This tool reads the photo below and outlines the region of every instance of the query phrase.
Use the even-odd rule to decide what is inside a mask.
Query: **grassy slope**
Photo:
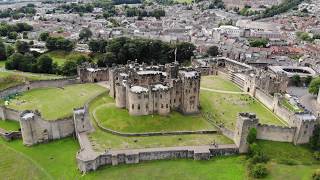
[[[23,179],[25,174],[32,174],[32,179],[50,179],[48,175],[55,179],[140,179],[224,179],[228,180],[247,179],[245,169],[246,165],[244,156],[218,157],[208,161],[178,160],[145,162],[140,164],[122,165],[112,167],[106,166],[93,173],[90,173],[82,177],[77,170],[75,158],[75,154],[79,147],[75,140],[71,138],[55,141],[48,144],[44,144],[31,147],[27,147],[23,146],[21,141],[6,142],[0,139],[0,176],[15,179]],[[310,152],[304,147],[296,146],[286,143],[280,143],[268,141],[259,141],[271,159],[271,163],[268,163],[268,168],[271,172],[266,179],[288,179],[292,180],[299,179],[310,179],[312,172],[320,166],[316,164],[308,165],[310,162],[314,163]],[[285,157],[290,158],[301,164],[291,166],[277,163],[277,161]],[[2,150],[8,147],[14,149],[13,151]]]
[[[207,91],[201,91],[200,96],[200,102],[203,112],[211,112],[213,115],[215,120],[219,122],[224,122],[225,126],[233,129],[239,112],[255,112],[261,123],[267,124],[284,125],[278,118],[278,117],[260,103],[255,100],[248,95],[228,94],[218,93]]]
[[[36,89],[26,92],[21,95],[10,101],[9,107],[14,109],[21,110],[27,110],[25,109],[33,110],[38,109],[42,114],[45,119],[49,120],[53,120],[59,118],[61,118],[72,115],[72,109],[78,107],[83,106],[86,101],[92,97],[106,90],[104,88],[98,85],[92,84],[79,84],[77,85],[72,85],[64,87],[63,89],[59,88],[44,88]]]
[[[6,120],[8,121],[6,121],[0,120],[0,128],[4,129],[8,131],[18,131],[20,127],[20,126],[19,122],[15,121]]]
[[[25,158],[29,158],[47,173],[53,179],[140,179],[210,179],[214,178],[231,180],[238,179],[244,179],[245,170],[243,157],[239,157],[235,156],[231,157],[224,157],[214,158],[209,161],[177,160],[148,162],[139,164],[129,165],[123,165],[111,167],[104,167],[96,172],[87,174],[86,176],[82,176],[77,169],[76,165],[75,156],[76,152],[79,148],[76,142],[71,138],[55,141],[48,144],[43,144],[31,147],[27,147],[23,146],[21,141],[6,142],[0,139],[0,146],[4,145],[14,149],[24,155],[24,157],[18,156],[20,154],[12,152],[8,157],[0,156],[0,160],[6,158],[18,158],[21,160],[25,160]],[[19,179],[19,175],[23,173],[21,172],[16,173],[16,170],[9,168],[6,172],[0,171],[1,177],[5,172],[11,179]],[[50,179],[49,177],[43,178],[44,174],[40,171],[34,171],[33,177],[43,177],[40,179]],[[23,164],[17,164],[17,168],[29,168],[30,166],[26,166]],[[6,165],[2,165],[0,161],[0,167],[6,167]],[[31,167],[35,167],[32,163]]]
[[[263,151],[272,159],[268,164],[268,168],[271,173],[267,177],[266,179],[275,179],[277,180],[288,179],[292,180],[311,179],[311,176],[315,169],[320,168],[319,162],[313,159],[312,153],[307,147],[303,146],[294,146],[293,144],[276,142],[264,141],[257,142],[262,146]],[[288,160],[295,165],[287,165]]]
[[[191,115],[185,116],[177,112],[173,112],[168,116],[151,115],[145,116],[129,116],[128,110],[115,107],[113,99],[106,94],[106,95],[98,99],[92,103],[91,108],[95,113],[95,117],[100,121],[103,126],[119,131],[124,132],[154,132],[167,131],[190,130],[211,130],[215,128],[207,122],[200,114],[196,115]]]
[[[23,72],[15,71],[6,71],[8,70],[0,72],[0,90],[8,88],[16,85],[21,84],[26,80],[31,81],[40,80],[55,79],[62,78],[62,76],[51,75],[47,74],[39,74]]]
[[[201,87],[213,89],[220,90],[228,91],[241,92],[242,90],[240,88],[230,81],[228,81],[219,76],[203,76],[201,79]]]
[[[0,174],[2,178],[7,179],[31,179],[48,179],[48,174],[47,176],[46,171],[44,171],[34,162],[28,158],[28,157],[21,153],[15,151],[15,149],[14,149],[2,144],[0,144]]]

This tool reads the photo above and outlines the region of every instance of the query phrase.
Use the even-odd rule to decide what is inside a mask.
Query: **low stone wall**
[[[257,139],[267,140],[283,142],[293,142],[294,134],[295,136],[296,128],[294,127],[287,127],[271,125],[262,124],[258,124],[257,129]]]
[[[8,88],[1,91],[0,92],[0,98],[3,98],[9,96],[9,95],[19,93],[33,89],[39,88],[50,87],[62,87],[68,85],[79,83],[80,83],[79,80],[72,78],[73,79],[67,78],[63,79],[46,80],[32,81],[19,85]]]
[[[21,137],[21,132],[19,131],[7,131],[3,129],[0,128],[0,136],[6,140],[6,141],[10,141],[16,139],[20,139]]]
[[[273,97],[269,95],[265,94],[265,93],[258,89],[257,88],[255,94],[255,98],[256,98],[261,102],[267,107],[272,110],[273,110],[274,106],[273,108]]]
[[[20,113],[21,113],[20,111],[9,108],[4,106],[0,106],[0,118],[3,120],[11,120],[20,122],[19,121],[20,117]]]
[[[196,146],[174,147],[152,148],[142,149],[120,150],[113,150],[102,153],[95,156],[90,156],[84,151],[80,151],[77,155],[77,160],[79,169],[83,172],[86,172],[95,170],[101,166],[106,165],[112,165],[114,166],[120,164],[134,164],[145,161],[157,160],[170,159],[184,159],[205,160],[209,160],[212,156],[238,154],[238,148],[233,144],[229,145],[209,146]]]
[[[21,114],[20,125],[23,139],[23,143],[26,145],[32,145],[40,143],[47,142],[51,140],[60,139],[69,136],[73,134],[75,130],[74,125],[73,116],[68,117],[66,118],[53,121],[47,121],[42,119],[40,114],[30,111],[26,111],[22,113]]]

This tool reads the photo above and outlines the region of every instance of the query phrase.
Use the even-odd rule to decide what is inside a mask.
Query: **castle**
[[[108,79],[110,88],[109,95],[115,99],[116,106],[120,108],[126,108],[129,112],[130,115],[147,115],[151,114],[168,115],[173,109],[184,114],[193,114],[199,112],[199,102],[200,82],[201,76],[199,72],[192,68],[181,68],[178,63],[171,63],[163,65],[155,65],[147,66],[147,65],[129,61],[127,65],[121,65],[109,68],[94,68],[83,66],[78,68],[79,77],[81,82],[95,82]]]

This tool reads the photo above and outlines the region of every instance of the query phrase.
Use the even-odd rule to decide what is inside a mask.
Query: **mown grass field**
[[[46,55],[47,55],[53,59],[53,62],[57,63],[60,66],[64,64],[70,57],[80,55],[85,55],[85,56],[87,55],[79,52],[70,52],[58,50],[55,51],[51,51],[46,53]]]
[[[101,168],[97,171],[82,176],[77,169],[75,155],[79,148],[77,143],[72,137],[60,140],[51,142],[47,144],[43,144],[30,147],[23,146],[21,140],[6,142],[0,138],[0,176],[9,179],[104,179],[121,179],[125,180],[158,179],[184,179],[188,180],[199,179],[209,180],[210,179],[237,180],[248,179],[246,171],[246,160],[245,156],[215,157],[208,161],[180,160],[154,161],[137,164],[113,166],[106,166]],[[312,159],[311,153],[307,148],[300,146],[296,146],[286,143],[279,143],[268,141],[259,141],[260,144],[271,159],[267,166],[270,173],[265,179],[288,179],[292,180],[311,179],[311,176],[315,169],[320,168],[320,165]],[[295,165],[288,165],[279,163],[279,159],[287,158],[288,157],[301,164]]]
[[[90,107],[94,116],[96,120],[100,122],[102,126],[115,130],[122,132],[133,133],[150,132],[173,131],[179,131],[183,130],[187,131],[194,130],[214,130],[215,128],[204,119],[201,114],[193,115],[184,115],[180,113],[176,112],[172,112],[169,116],[152,115],[140,116],[130,116],[127,109],[121,109],[116,107],[113,99],[106,94],[97,99],[91,103]]]
[[[224,79],[220,76],[205,76],[201,77],[201,87],[213,89],[218,90],[226,91],[241,92],[242,90],[240,88],[230,81]]]
[[[229,128],[234,129],[237,118],[240,112],[248,112],[255,113],[259,119],[260,123],[267,124],[281,125],[285,126],[287,125],[280,120],[275,114],[264,106],[259,102],[253,98],[248,95],[240,94],[231,94],[219,93],[203,90],[200,93],[200,103],[203,112],[210,112],[212,115],[214,120],[218,123],[222,123]]]
[[[22,93],[20,96],[16,96],[15,99],[10,100],[8,107],[18,110],[34,110],[38,109],[41,113],[43,118],[47,120],[54,120],[58,118],[66,117],[72,115],[73,109],[79,107],[83,106],[86,101],[95,96],[105,91],[105,88],[95,84],[78,84],[76,85],[70,85],[63,88],[43,88],[35,89]]]
[[[6,121],[0,120],[0,128],[1,128],[8,131],[18,131],[20,127],[20,126],[19,122],[15,121],[7,120]]]

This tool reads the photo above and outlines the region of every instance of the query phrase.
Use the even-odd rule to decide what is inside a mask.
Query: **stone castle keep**
[[[176,110],[184,114],[193,114],[199,112],[199,103],[200,81],[201,77],[199,72],[191,68],[180,68],[178,63],[172,63],[163,65],[149,66],[132,62],[128,62],[128,64],[110,68],[99,69],[84,67],[79,68],[78,71],[81,82],[95,82],[103,80],[109,80],[110,90],[109,95],[115,99],[116,106],[120,108],[124,108],[128,109],[130,115],[147,115],[151,114],[168,115],[172,110]]]

